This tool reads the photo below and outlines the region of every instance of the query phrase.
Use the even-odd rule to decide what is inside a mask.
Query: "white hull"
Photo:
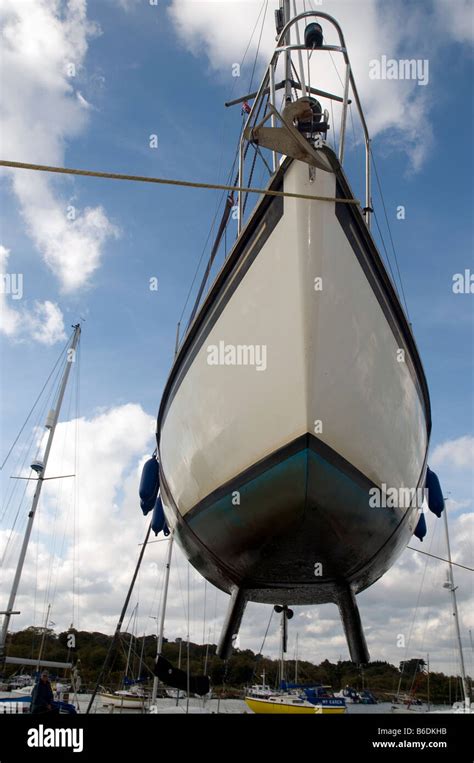
[[[126,709],[142,709],[145,705],[146,700],[145,697],[137,697],[125,696],[113,693],[102,692],[98,695],[104,706],[111,706]]]
[[[251,592],[245,595],[259,602],[319,603],[352,596],[337,581],[345,580],[355,594],[377,580],[391,566],[414,532],[418,520],[418,506],[370,507],[370,490],[423,488],[430,424],[429,400],[424,375],[411,332],[360,213],[343,204],[287,198],[257,210],[228,259],[229,271],[218,277],[178,356],[163,398],[159,416],[159,457],[163,500],[169,526],[178,524],[178,537],[194,565],[217,586],[231,593],[236,584]],[[318,171],[311,183],[307,164],[291,162],[281,172],[285,191],[327,197],[341,196],[339,185],[347,182],[341,173]],[[315,581],[315,563],[322,562],[323,575]],[[341,185],[343,196],[350,197],[350,188]]]
[[[284,214],[206,338],[179,387],[161,428],[162,468],[174,500],[183,516],[213,491],[278,448],[321,425],[318,437],[377,485],[417,487],[427,447],[427,435],[422,405],[407,363],[398,361],[399,345],[341,226],[335,218],[333,204],[285,198]],[[267,368],[258,372],[254,366],[208,365],[209,346],[230,345],[265,345]],[[336,175],[317,170],[316,183],[309,182],[307,165],[295,161],[285,175],[285,191],[335,196]],[[322,291],[314,291],[315,278],[322,278]]]

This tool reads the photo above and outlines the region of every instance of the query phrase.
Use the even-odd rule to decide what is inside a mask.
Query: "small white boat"
[[[261,676],[262,679],[262,683],[253,685],[245,689],[245,696],[252,698],[268,698],[275,695],[276,693],[269,685],[265,683],[265,672],[264,670]]]
[[[126,709],[143,709],[147,698],[145,694],[140,690],[121,690],[110,692],[104,690],[98,694],[104,706],[111,706]]]
[[[26,685],[22,687],[16,688],[12,690],[12,693],[23,696],[31,696],[34,686],[34,684],[29,684],[31,685]]]
[[[26,674],[21,674],[12,677],[8,682],[9,687],[12,691],[21,690],[28,687],[32,687],[34,684],[34,679],[32,675]]]
[[[262,698],[267,699],[275,695],[275,691],[271,689],[270,685],[262,684],[256,684],[258,685],[253,685],[247,689],[246,693],[246,697],[260,699]]]
[[[186,692],[182,690],[171,688],[167,688],[166,690],[166,694],[169,698],[174,699],[184,699],[186,696]]]

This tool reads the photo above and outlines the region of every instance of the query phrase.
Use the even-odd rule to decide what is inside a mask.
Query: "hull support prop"
[[[370,658],[355,596],[349,584],[339,585],[337,590],[335,600],[339,610],[350,654],[351,660],[355,663],[360,665],[369,663]]]
[[[225,621],[217,649],[216,654],[221,658],[225,660],[230,658],[234,641],[238,633],[246,606],[248,601],[248,596],[245,589],[235,587],[232,593]]]

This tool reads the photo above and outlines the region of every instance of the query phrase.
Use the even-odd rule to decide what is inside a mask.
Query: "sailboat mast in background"
[[[461,678],[465,710],[469,711],[470,707],[470,695],[466,675],[464,659],[462,646],[457,603],[456,594],[456,587],[454,583],[453,567],[452,562],[449,535],[447,516],[447,510],[443,511],[447,551],[448,561],[447,580],[444,586],[450,591],[452,599],[453,614],[454,618],[460,663]]]
[[[5,648],[10,620],[13,614],[19,614],[14,611],[15,602],[33,526],[44,480],[46,479],[46,470],[57,424],[69,377],[71,366],[75,359],[75,355],[81,332],[81,327],[78,323],[74,329],[70,345],[66,354],[66,361],[55,408],[49,413],[45,426],[49,431],[46,447],[42,461],[34,461],[30,467],[37,473],[37,484],[28,518],[25,532],[7,608],[3,613],[4,617],[0,640],[0,666],[5,659]]]

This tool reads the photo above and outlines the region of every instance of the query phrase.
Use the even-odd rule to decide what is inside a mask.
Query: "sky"
[[[0,392],[1,462],[6,455],[75,323],[83,320],[80,360],[67,396],[50,463],[50,474],[77,473],[77,479],[54,481],[45,487],[24,570],[14,628],[43,623],[48,602],[56,630],[70,626],[112,632],[148,525],[138,508],[137,489],[142,464],[153,449],[156,412],[173,356],[177,322],[188,316],[197,284],[185,304],[200,258],[209,255],[208,232],[221,198],[219,192],[1,169],[0,174],[0,254],[3,288],[0,294]],[[0,23],[2,28],[0,138],[2,159],[217,183],[226,181],[241,124],[240,106],[226,109],[223,102],[255,89],[274,44],[273,11],[278,3],[258,0],[159,0],[156,4],[147,0],[0,0]],[[473,460],[473,299],[468,277],[473,273],[472,6],[463,0],[406,1],[324,0],[317,8],[336,17],[342,25],[369,127],[410,318],[429,382],[433,423],[429,464],[438,472],[448,503],[453,560],[472,568]],[[358,597],[372,659],[394,661],[429,653],[433,669],[456,670],[452,617],[445,582],[445,564],[407,549],[387,575]],[[175,546],[165,636],[217,641],[228,597],[204,582]],[[313,661],[347,659],[347,649],[336,607],[297,607],[290,635],[290,655],[298,632],[300,656]],[[28,490],[20,505],[23,484],[17,480],[8,505],[17,456],[15,452],[1,473],[0,554],[4,555],[0,595],[6,602],[28,512]],[[131,607],[138,603],[135,631],[151,633],[156,629],[166,542],[148,547]],[[472,675],[472,574],[457,567],[455,575],[467,665]],[[372,79],[371,63],[383,58],[425,61],[424,80]],[[271,607],[250,603],[240,633],[240,648],[260,649]],[[347,171],[356,193],[360,192],[363,157],[358,124],[348,132]],[[445,557],[441,523],[430,514],[424,544],[414,539],[409,545]],[[336,69],[328,59],[310,75],[336,93],[341,90]],[[386,245],[389,241],[381,196],[375,184],[373,201]],[[274,619],[263,652],[277,655],[278,632]],[[452,290],[457,275],[468,271],[463,292]],[[150,290],[150,279],[157,279],[158,289]]]

